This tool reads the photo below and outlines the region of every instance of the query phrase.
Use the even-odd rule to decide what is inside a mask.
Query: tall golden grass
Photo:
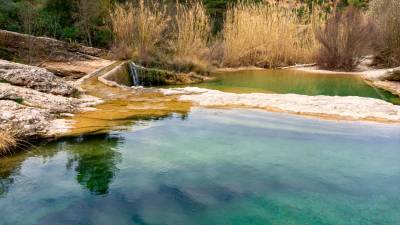
[[[306,19],[299,18],[296,13],[296,9],[274,2],[250,3],[244,2],[240,2],[227,10],[223,28],[223,65],[228,66],[247,66],[252,65],[266,67],[271,67],[287,65],[298,63],[305,63],[312,62],[317,45],[314,33],[315,24],[318,20],[318,16],[313,13],[306,13],[311,16]]]
[[[210,24],[210,20],[203,5],[200,1],[194,1],[189,4],[176,3],[173,10],[168,11],[166,6],[158,1],[146,1],[140,0],[137,5],[131,4],[116,4],[114,8],[110,13],[112,27],[115,39],[114,50],[118,58],[130,58],[136,60],[145,65],[160,65],[168,68],[171,67],[177,70],[196,70],[196,67],[203,71],[208,65],[208,52],[209,54],[208,42],[211,31]]]
[[[177,3],[175,15],[173,23],[173,28],[171,34],[172,38],[170,42],[170,47],[173,53],[173,58],[174,64],[190,65],[198,67],[206,67],[209,63],[209,53],[208,42],[211,32],[210,19],[203,4],[196,0],[193,4],[185,4]]]
[[[110,15],[115,38],[115,50],[121,58],[132,58],[146,65],[156,65],[181,71],[203,70],[209,66],[212,60],[218,66],[251,66],[272,67],[289,65],[297,63],[308,63],[314,61],[314,57],[318,44],[315,38],[314,31],[319,22],[320,15],[318,10],[307,11],[308,7],[304,7],[303,16],[299,16],[296,8],[276,2],[265,1],[261,3],[248,3],[243,1],[229,7],[226,14],[222,32],[217,36],[212,37],[210,19],[201,1],[195,1],[183,3],[176,2],[172,10],[168,11],[166,7],[160,3],[152,0],[148,1],[139,0],[137,5],[132,4],[116,5]]]
[[[11,135],[4,132],[0,131],[0,156],[8,154],[10,154],[12,149],[16,147],[17,146],[17,142],[15,138]]]
[[[121,58],[133,58],[140,61],[147,62],[159,52],[158,48],[161,41],[163,41],[163,35],[168,26],[170,19],[166,6],[156,1],[150,1],[145,4],[144,0],[139,0],[138,5],[134,5],[131,3],[120,5],[122,4],[116,4],[114,10],[110,12],[111,23],[115,39],[115,48]]]

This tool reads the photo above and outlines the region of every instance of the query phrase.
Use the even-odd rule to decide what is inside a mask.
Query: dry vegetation
[[[316,37],[321,44],[317,57],[317,63],[324,68],[335,69],[342,69],[351,70],[356,67],[361,56],[369,53],[371,49],[372,40],[374,36],[373,26],[363,13],[359,10],[353,7],[350,7],[342,12],[335,13],[327,20],[323,27],[319,28],[316,33]]]
[[[137,6],[130,3],[121,5],[117,4],[114,10],[110,14],[112,26],[115,38],[114,51],[119,58],[133,58],[145,64],[153,59],[160,50],[158,48],[161,41],[164,41],[164,34],[168,25],[170,18],[167,12],[166,6],[154,1],[145,4],[144,0],[140,0]]]
[[[117,4],[110,14],[115,39],[114,51],[119,58],[131,58],[146,66],[154,66],[186,72],[190,71],[203,72],[212,66],[236,67],[245,66],[274,67],[316,62],[325,68],[350,70],[355,67],[360,57],[366,54],[378,52],[380,60],[386,65],[400,65],[400,1],[394,0],[380,0],[372,1],[368,18],[362,10],[351,7],[340,9],[333,8],[334,13],[327,15],[322,6],[309,7],[300,3],[288,5],[274,0],[266,0],[259,3],[250,3],[246,1],[241,1],[227,8],[221,32],[216,35],[211,34],[211,26],[212,22],[203,5],[199,0],[188,3],[177,3],[172,7],[168,8],[157,1],[149,1],[139,0],[138,4]],[[372,20],[375,24],[378,32],[374,32]]]
[[[210,33],[210,21],[203,5],[199,1],[189,5],[177,3],[174,8],[173,13],[168,11],[166,6],[156,1],[146,1],[140,0],[137,5],[131,4],[117,4],[112,12],[110,13],[115,40],[114,49],[115,55],[119,58],[131,58],[139,62],[144,65],[153,65],[167,67],[179,71],[181,70],[188,71],[199,69],[205,71],[208,66],[208,58],[209,50],[207,46]]]
[[[0,132],[0,156],[8,154],[10,154],[11,150],[16,147],[17,143],[15,138],[11,135],[8,134],[1,131]]]
[[[318,18],[316,14],[310,13],[310,17],[306,20],[301,20],[296,14],[296,10],[284,6],[277,3],[254,3],[250,4],[242,2],[228,9],[224,23],[223,34],[223,47],[224,51],[223,58],[223,64],[227,66],[243,66],[254,65],[264,67],[271,67],[287,65],[298,63],[312,62],[314,52],[317,46],[314,36],[314,25]]]
[[[176,4],[176,13],[174,18],[170,44],[170,48],[173,55],[173,60],[172,65],[178,65],[176,69],[180,67],[186,67],[185,70],[207,70],[209,59],[210,51],[208,47],[208,43],[211,32],[210,20],[202,3],[200,2],[196,2],[191,5]]]
[[[375,0],[370,3],[370,9],[369,13],[376,25],[377,31],[377,39],[374,46],[378,53],[378,63],[381,63],[387,66],[400,66],[400,0]]]
[[[190,4],[183,4],[177,3],[172,13],[167,11],[157,3],[151,2],[147,5],[140,1],[139,5],[117,5],[111,14],[111,18],[115,37],[115,49],[120,57],[137,59],[143,63],[156,60],[164,66],[169,66],[178,71],[206,70],[211,62],[211,50],[220,49],[221,53],[212,55],[219,66],[247,66],[252,65],[266,67],[270,67],[300,63],[312,62],[317,43],[313,34],[317,15],[306,11],[307,18],[298,18],[295,9],[290,9],[278,3],[239,3],[228,9],[221,34],[210,43],[211,38],[211,22],[202,3],[197,1]],[[216,61],[214,55],[218,55]]]

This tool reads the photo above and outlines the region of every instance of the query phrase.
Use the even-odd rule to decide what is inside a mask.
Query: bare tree
[[[98,14],[99,13],[97,9],[98,4],[96,0],[76,0],[77,10],[78,8],[77,17],[77,25],[80,30],[84,33],[86,43],[90,46],[92,46],[92,33],[93,25],[92,21]]]
[[[23,5],[20,10],[19,15],[22,24],[23,32],[30,35],[34,35],[35,33],[36,24],[37,12],[36,8],[32,0],[30,0],[23,2]],[[28,41],[28,51],[26,55],[25,49],[24,49],[20,51],[23,51],[18,54],[24,58],[26,58],[29,63],[32,63],[36,57],[35,56],[37,52],[33,42],[33,38],[29,38]]]

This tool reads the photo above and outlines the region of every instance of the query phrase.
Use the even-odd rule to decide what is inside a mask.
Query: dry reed
[[[12,149],[13,149],[17,146],[17,142],[15,138],[11,135],[7,133],[0,131],[0,156],[10,154]]]
[[[188,64],[191,64],[198,67],[207,67],[209,59],[208,58],[209,53],[208,42],[211,31],[210,20],[202,3],[196,0],[193,4],[185,4],[177,3],[175,16],[173,21],[172,38],[170,42],[170,47],[173,54],[173,58],[174,64],[181,64],[181,67]]]
[[[266,67],[271,67],[287,65],[298,63],[307,63],[312,62],[317,45],[314,34],[314,29],[317,16],[310,12],[305,13],[310,16],[307,20],[299,18],[296,13],[296,9],[291,8],[276,2],[250,3],[240,2],[227,10],[223,29],[223,64],[226,66],[247,66],[252,65]]]
[[[163,39],[163,35],[168,25],[170,18],[167,12],[166,6],[156,1],[150,1],[145,4],[144,0],[140,0],[136,6],[131,3],[120,5],[122,4],[117,4],[112,12],[110,12],[111,23],[115,39],[114,49],[118,51],[122,51],[122,54],[117,54],[117,55],[128,58],[133,58],[144,63],[151,61],[152,57],[155,57],[159,50],[157,49],[160,43]]]

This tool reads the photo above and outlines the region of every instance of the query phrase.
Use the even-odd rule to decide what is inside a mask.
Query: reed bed
[[[114,50],[119,58],[132,58],[145,63],[152,60],[160,50],[159,48],[161,41],[163,41],[164,34],[169,24],[170,18],[166,6],[156,1],[150,1],[145,3],[144,0],[140,0],[137,5],[131,3],[123,4],[116,4],[113,11],[110,12],[111,24],[115,39]]]
[[[305,19],[300,18],[296,13],[296,9],[274,2],[250,3],[244,2],[240,2],[227,10],[225,20],[223,27],[223,65],[235,67],[238,66],[250,66],[272,67],[288,65],[296,63],[306,63],[313,62],[315,52],[318,45],[315,39],[314,30],[318,17],[313,13],[308,13],[309,18]]]
[[[211,21],[201,1],[182,3],[176,2],[173,8],[169,10],[159,2],[140,0],[138,4],[117,4],[110,14],[115,38],[115,49],[122,58],[132,58],[146,65],[155,65],[180,71],[189,71],[206,70],[212,62],[215,66],[227,66],[231,67],[246,66],[272,67],[314,62],[314,57],[318,44],[315,38],[314,32],[319,23],[320,11],[303,7],[304,12],[299,16],[297,9],[281,3],[266,1],[259,3],[240,2],[231,6],[227,10],[222,31],[214,37],[211,33]]]
[[[184,65],[186,65],[187,69],[192,69],[189,67],[201,67],[200,70],[205,70],[209,63],[209,57],[210,51],[208,46],[211,30],[210,19],[206,12],[204,5],[201,2],[197,1],[192,4],[185,4],[177,3],[176,10],[173,23],[172,36],[170,43],[170,48],[173,55],[173,64]]]

